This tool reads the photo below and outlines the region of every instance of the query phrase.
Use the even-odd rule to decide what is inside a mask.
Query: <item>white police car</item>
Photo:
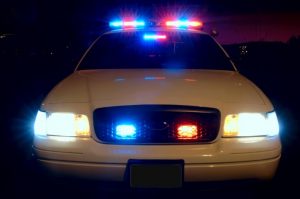
[[[35,132],[33,148],[37,159],[43,166],[54,172],[108,181],[128,181],[132,187],[181,187],[183,182],[232,180],[237,179],[269,179],[274,176],[281,154],[281,146],[279,136],[279,127],[275,111],[271,103],[261,90],[239,73],[222,48],[213,38],[197,29],[203,24],[198,21],[178,21],[165,22],[150,26],[143,21],[114,21],[109,25],[117,30],[109,31],[97,38],[84,55],[74,73],[58,84],[48,95],[42,104],[37,114],[34,127]]]

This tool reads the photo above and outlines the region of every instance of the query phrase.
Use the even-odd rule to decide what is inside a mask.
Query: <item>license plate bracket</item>
[[[135,188],[178,188],[182,187],[183,180],[184,174],[183,176],[184,168],[184,160],[129,160],[128,165],[129,177],[130,187]]]

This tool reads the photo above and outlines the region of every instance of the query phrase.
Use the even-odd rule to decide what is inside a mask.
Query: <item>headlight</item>
[[[85,137],[89,137],[90,135],[89,121],[86,115],[70,113],[51,113],[51,114],[44,112],[38,111],[35,122],[34,127],[34,131],[36,135],[42,135],[47,136],[45,135],[54,136],[66,136],[71,137],[69,136]]]
[[[274,136],[279,134],[279,126],[276,114],[275,112],[271,112],[269,113],[264,113],[266,114],[258,113],[249,113],[231,114],[226,116],[224,124],[224,130],[223,137],[232,137],[255,136]]]

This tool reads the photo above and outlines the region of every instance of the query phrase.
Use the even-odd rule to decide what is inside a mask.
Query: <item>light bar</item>
[[[166,21],[166,26],[171,27],[199,27],[203,26],[203,23],[199,21],[193,21],[183,20],[185,21],[181,20],[178,20],[174,21]]]
[[[156,34],[144,34],[143,38],[146,40],[164,40],[168,37],[166,35]]]
[[[109,23],[109,26],[115,28],[119,28],[134,27],[132,28],[137,27],[141,27],[145,26],[145,22],[143,21],[138,21],[134,20],[136,21],[113,21]]]
[[[167,77],[159,76],[147,76],[143,78],[145,79],[143,80],[165,80],[166,78]]]
[[[136,127],[134,125],[128,124],[120,124],[122,125],[117,125],[116,128],[116,138],[118,139],[125,140],[123,139],[127,140],[134,139],[136,138]]]

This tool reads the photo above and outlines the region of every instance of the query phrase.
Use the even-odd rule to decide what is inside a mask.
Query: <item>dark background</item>
[[[100,183],[87,181],[59,179],[55,179],[37,176],[32,165],[31,158],[32,127],[35,115],[42,100],[55,84],[72,72],[81,55],[91,42],[100,34],[107,29],[107,23],[110,19],[123,13],[129,13],[154,18],[158,15],[174,10],[206,18],[218,16],[233,16],[238,17],[248,15],[280,16],[292,13],[299,18],[300,8],[296,1],[268,0],[262,2],[246,0],[240,2],[232,0],[222,1],[213,0],[185,1],[111,1],[107,2],[95,1],[70,1],[31,0],[27,1],[0,1],[0,31],[1,111],[1,143],[0,147],[1,161],[1,198],[7,194],[7,198],[34,197],[56,198],[69,197],[105,198],[116,197],[137,197],[214,198],[237,198],[244,197],[248,198],[271,197],[288,197],[298,193],[299,169],[300,165],[298,160],[299,146],[299,105],[300,99],[299,95],[300,39],[300,32],[292,32],[289,40],[268,41],[266,37],[264,40],[241,41],[223,46],[235,60],[241,73],[256,83],[269,97],[273,103],[279,118],[283,148],[283,153],[278,173],[272,182],[265,184],[246,184],[242,183],[234,184],[227,182],[219,184],[202,183],[178,190],[142,190],[134,191],[123,188],[116,190],[109,188]],[[282,27],[274,25],[274,32]],[[247,32],[243,32],[249,38],[253,37]],[[299,27],[300,24],[290,24]],[[221,36],[223,30],[218,30]]]

